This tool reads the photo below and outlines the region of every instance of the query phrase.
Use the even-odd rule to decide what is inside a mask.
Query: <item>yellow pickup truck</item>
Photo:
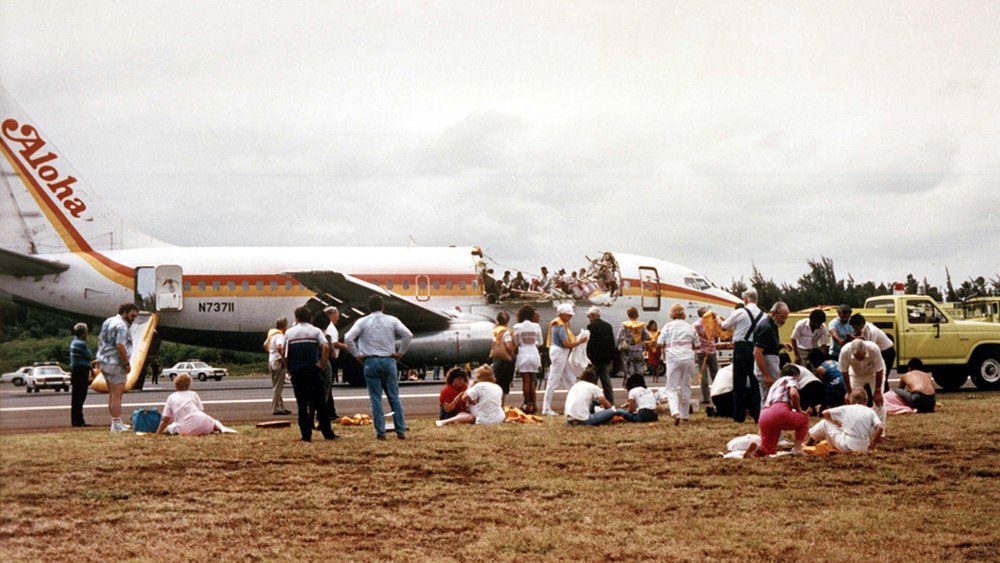
[[[906,371],[906,364],[911,358],[919,357],[931,372],[936,383],[946,390],[959,389],[971,375],[975,387],[983,390],[1000,389],[1000,325],[988,322],[957,320],[948,315],[935,300],[925,295],[892,295],[868,298],[863,309],[853,310],[884,331],[893,341],[896,349],[896,370],[901,373]],[[795,323],[809,316],[807,312],[792,313],[780,332],[781,343],[789,344]],[[825,309],[829,322],[836,318],[835,309]]]
[[[950,316],[960,319],[982,321],[996,323],[1000,323],[1000,296],[995,296],[991,297],[982,297],[972,298],[962,302],[951,304],[958,313]]]

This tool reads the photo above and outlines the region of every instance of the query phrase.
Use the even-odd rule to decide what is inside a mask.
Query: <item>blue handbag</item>
[[[134,432],[138,432],[155,433],[159,426],[161,419],[161,415],[156,407],[147,407],[147,408],[134,410],[132,416],[132,425]]]

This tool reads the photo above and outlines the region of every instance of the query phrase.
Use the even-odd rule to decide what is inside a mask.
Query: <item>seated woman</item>
[[[460,395],[469,405],[469,412],[460,412],[450,418],[436,421],[436,425],[440,427],[450,424],[461,423],[471,423],[488,425],[504,423],[505,415],[502,406],[503,390],[497,383],[492,369],[488,364],[480,367],[474,372],[476,383]]]
[[[453,417],[462,412],[468,412],[468,408],[464,399],[463,392],[468,388],[468,373],[463,369],[458,367],[454,367],[448,371],[446,378],[446,384],[439,394],[439,420],[445,420]]]
[[[196,392],[189,390],[192,382],[191,376],[186,373],[180,373],[173,381],[176,391],[167,397],[157,434],[167,433],[194,436],[210,434],[214,432],[233,433],[238,431],[225,426],[219,421],[211,417],[204,412],[200,398]]]
[[[628,398],[627,409],[630,415],[625,417],[628,422],[654,422],[658,420],[658,415],[656,409],[656,398],[653,392],[646,388],[644,379],[641,375],[637,374],[629,378],[626,383],[626,387],[628,391]]]

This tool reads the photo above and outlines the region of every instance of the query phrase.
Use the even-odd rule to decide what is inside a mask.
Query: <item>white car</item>
[[[188,373],[191,377],[196,378],[200,381],[205,381],[210,378],[214,378],[217,381],[221,381],[228,373],[226,369],[218,368],[214,368],[204,362],[196,360],[188,360],[190,361],[178,363],[171,368],[164,370],[160,375],[169,377],[171,381],[178,375],[182,373]]]
[[[25,384],[27,393],[38,392],[42,389],[53,389],[56,391],[69,391],[71,383],[71,375],[65,372],[57,365],[32,366],[31,371],[25,376]]]
[[[0,375],[0,382],[5,383],[12,383],[16,386],[21,386],[25,384],[25,377],[31,370],[33,366],[26,366],[18,369],[18,370]]]

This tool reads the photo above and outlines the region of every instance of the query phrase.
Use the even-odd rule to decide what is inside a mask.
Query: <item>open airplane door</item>
[[[656,268],[649,266],[640,266],[639,270],[641,289],[641,305],[643,311],[659,311],[661,307],[661,292],[660,279]]]
[[[139,378],[147,356],[150,350],[158,321],[158,313],[141,312],[129,328],[131,339],[133,343],[130,359],[131,369],[125,385],[125,391],[131,390]],[[107,383],[102,374],[98,374],[91,385],[91,389],[98,392],[105,393],[109,391]]]

